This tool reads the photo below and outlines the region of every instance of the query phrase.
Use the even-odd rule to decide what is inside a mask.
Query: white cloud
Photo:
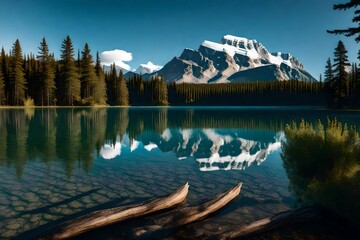
[[[133,60],[133,58],[132,53],[124,51],[125,50],[114,49],[116,50],[105,51],[100,54],[102,64],[108,66],[109,66],[114,63],[117,66],[128,71],[131,70],[131,66],[124,62],[129,62]]]

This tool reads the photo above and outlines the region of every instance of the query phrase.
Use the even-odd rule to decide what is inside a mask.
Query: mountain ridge
[[[285,53],[279,52],[271,53],[260,43],[256,40],[252,40],[242,37],[238,37],[231,35],[225,35],[218,43],[206,40],[201,44],[197,50],[185,48],[179,57],[174,57],[161,69],[143,75],[144,79],[148,79],[155,75],[162,75],[168,83],[172,82],[181,83],[216,83],[239,82],[257,81],[290,80],[298,80],[312,82],[317,81],[311,74],[306,71],[302,63],[290,53]],[[124,77],[131,77],[136,73],[128,72]]]

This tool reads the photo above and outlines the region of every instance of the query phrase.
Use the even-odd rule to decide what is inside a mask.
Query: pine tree
[[[116,105],[123,106],[128,106],[129,104],[129,94],[125,78],[122,71],[121,69],[119,75],[115,89],[115,91]]]
[[[0,67],[2,71],[3,78],[5,90],[5,96],[7,100],[9,96],[9,94],[8,96],[9,90],[9,58],[5,53],[5,51],[3,47],[2,46],[1,55],[1,65]],[[7,102],[9,102],[8,100]]]
[[[46,40],[47,39],[43,38],[41,44],[40,42],[39,51],[37,57],[40,63],[40,69],[39,73],[41,90],[41,105],[48,105],[46,106],[53,105],[55,102],[55,92],[56,88],[55,83],[55,74],[54,63],[52,57],[49,53],[48,44],[47,46]]]
[[[80,82],[79,77],[75,63],[74,56],[74,51],[72,43],[69,35],[63,41],[62,45],[61,54],[62,67],[61,70],[61,94],[62,104],[69,105],[73,105],[81,99],[80,94]]]
[[[10,67],[10,74],[9,78],[10,84],[9,89],[10,87],[10,104],[18,106],[23,105],[26,95],[26,80],[24,76],[23,61],[22,52],[19,40],[17,39],[14,44],[12,49],[12,53]]]
[[[4,48],[2,48],[0,58],[0,105],[5,105],[6,101],[6,90],[5,81],[5,77],[3,73],[3,71],[6,71],[6,57],[5,53]]]
[[[97,77],[95,71],[93,58],[90,52],[90,50],[88,44],[86,43],[82,52],[81,65],[81,88],[82,98],[88,101],[89,101],[90,104],[94,104],[95,97],[95,93],[97,86]]]
[[[117,85],[118,81],[117,76],[116,67],[115,63],[114,63],[110,65],[110,70],[108,74],[107,75],[107,90],[108,102],[112,105],[117,105],[116,94]]]
[[[350,104],[353,105],[357,105],[358,94],[357,90],[358,86],[358,70],[357,65],[356,63],[352,63],[351,67],[351,71],[349,75],[349,79],[350,99]]]
[[[81,83],[81,70],[82,72],[81,59],[80,51],[79,48],[77,54],[76,67],[78,75],[78,77],[80,80]]]
[[[155,104],[155,105],[166,106],[168,105],[168,96],[167,87],[164,78],[163,78],[159,76],[155,76],[153,79],[154,84],[153,95],[153,100]]]
[[[6,56],[4,48],[2,46],[0,58],[1,60],[1,66],[0,66],[4,75],[7,73],[4,71],[7,71],[7,66],[6,62],[7,56]]]
[[[356,9],[355,14],[352,20],[353,23],[356,24],[356,27],[350,27],[346,29],[330,30],[328,30],[328,33],[339,35],[344,35],[348,37],[356,35],[356,39],[355,37],[356,42],[360,42],[360,11]],[[347,10],[353,8],[358,8],[356,7],[360,6],[360,1],[358,0],[350,0],[350,1],[344,4],[335,4],[334,6],[334,10]]]
[[[355,105],[360,106],[360,64],[358,65],[355,64],[355,76],[356,74],[354,81],[353,88],[353,92],[352,96]],[[360,60],[360,49],[358,52],[358,60]]]
[[[333,107],[335,102],[334,97],[335,99],[334,80],[334,76],[332,63],[330,58],[329,57],[326,63],[324,75],[325,79],[324,87],[326,96],[326,99],[328,106]]]
[[[5,88],[4,79],[2,74],[2,70],[0,67],[0,105],[5,105],[5,99],[6,101],[5,92]]]
[[[349,83],[348,74],[346,70],[346,67],[351,65],[350,64],[348,60],[347,51],[342,41],[339,41],[337,47],[335,48],[334,55],[334,82],[335,100],[335,104],[339,107],[344,107],[346,104],[347,99],[349,96]]]
[[[324,78],[325,76],[325,83],[330,83],[333,79],[334,78],[332,66],[331,60],[332,59],[328,58],[325,69]]]
[[[106,92],[107,88],[106,89],[105,75],[103,70],[101,66],[101,61],[99,55],[99,54],[97,51],[96,57],[96,61],[95,70],[97,77],[97,85],[95,93],[95,100],[98,104],[103,105],[105,105],[107,101],[107,96]]]

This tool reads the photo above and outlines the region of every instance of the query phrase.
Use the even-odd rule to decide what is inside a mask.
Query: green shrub
[[[283,151],[282,155],[284,166],[287,172],[290,182],[290,189],[302,202],[319,204],[332,209],[342,215],[353,218],[360,219],[360,177],[360,141],[359,134],[354,127],[350,127],[337,121],[328,119],[326,127],[319,121],[316,126],[302,120],[299,124],[296,123],[288,124],[285,130],[286,140],[283,144]]]
[[[35,106],[34,101],[32,98],[26,98],[24,101],[24,107],[34,107]]]

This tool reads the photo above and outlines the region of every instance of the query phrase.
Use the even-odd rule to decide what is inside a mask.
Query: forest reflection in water
[[[216,217],[205,220],[206,232],[210,234],[217,229],[213,226],[229,228],[237,226],[239,222],[253,221],[294,207],[295,201],[294,196],[301,198],[301,193],[293,191],[291,195],[288,189],[289,181],[292,188],[296,186],[302,187],[294,176],[293,165],[283,167],[283,163],[280,157],[281,148],[286,140],[286,124],[303,119],[314,124],[320,119],[326,121],[327,117],[335,117],[354,126],[360,121],[360,115],[355,112],[343,112],[306,108],[171,108],[86,108],[0,109],[0,170],[2,177],[0,184],[0,210],[3,214],[0,218],[0,238],[19,236],[27,239],[35,231],[43,231],[42,226],[92,210],[162,196],[189,180],[191,187],[188,201],[192,204],[209,199],[239,182],[244,182],[244,188],[240,198],[223,213]],[[316,150],[316,144],[311,144],[312,149],[295,142],[301,154]],[[243,169],[247,171],[213,171],[220,170]],[[193,229],[204,229],[195,224]]]
[[[68,176],[71,176],[74,167],[80,165],[86,172],[90,170],[93,162],[97,157],[110,158],[118,156],[122,146],[127,143],[130,150],[135,150],[140,143],[147,150],[157,147],[163,152],[174,151],[179,160],[194,156],[198,160],[200,170],[235,169],[241,169],[255,162],[259,164],[264,161],[269,153],[280,148],[286,122],[299,121],[304,118],[312,123],[337,113],[334,113],[312,109],[242,108],[106,108],[97,108],[45,109],[0,109],[0,164],[15,168],[17,175],[21,176],[27,161],[38,160],[48,165],[53,161],[63,161]]]

